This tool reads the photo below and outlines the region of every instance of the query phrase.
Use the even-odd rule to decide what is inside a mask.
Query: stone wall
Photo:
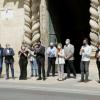
[[[6,43],[7,43],[11,44],[11,47],[13,47],[15,51],[15,55],[16,53],[15,57],[16,61],[15,59],[15,63],[18,63],[18,52],[20,48],[22,40],[23,40],[24,28],[24,11],[23,4],[23,0],[0,0],[0,42],[4,48]],[[2,13],[7,10],[7,9],[11,11],[13,16],[14,17],[8,18],[2,18]]]

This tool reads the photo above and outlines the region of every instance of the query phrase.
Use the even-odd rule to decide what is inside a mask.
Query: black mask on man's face
[[[86,46],[87,42],[85,41],[83,41],[83,45]]]
[[[50,46],[50,48],[53,48],[53,46]]]
[[[83,43],[84,47],[86,44],[87,43]]]

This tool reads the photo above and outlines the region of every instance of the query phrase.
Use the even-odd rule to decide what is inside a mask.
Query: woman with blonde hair
[[[58,68],[58,81],[63,81],[64,77],[64,66],[65,62],[64,55],[64,49],[62,48],[62,44],[60,42],[57,46],[56,57],[56,62],[55,62]]]

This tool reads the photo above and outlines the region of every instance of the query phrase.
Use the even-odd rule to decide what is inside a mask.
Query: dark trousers
[[[52,76],[55,76],[55,59],[57,58],[53,57],[53,58],[48,57],[48,66],[47,75],[48,77],[51,69],[52,67]]]
[[[81,71],[81,80],[84,80],[84,74],[85,76],[85,80],[88,80],[89,74],[89,65],[90,61],[81,61],[80,67]]]
[[[45,68],[44,64],[45,66],[44,62],[45,64],[45,59],[43,58],[37,58],[38,70],[38,74],[40,79],[41,77],[41,72],[42,70],[42,75],[44,79],[45,77]]]
[[[74,61],[72,60],[66,60],[65,62],[67,74],[67,77],[70,77],[71,70],[73,74],[76,78],[76,73],[74,65]]]
[[[22,79],[23,80],[27,79],[27,67],[28,61],[22,60],[19,61],[20,71],[20,75],[19,79],[21,80]]]
[[[12,77],[13,79],[14,77],[14,68],[13,64],[15,63],[11,62],[13,63],[5,63],[6,65],[6,78],[9,78],[9,66],[10,66]]]
[[[0,58],[0,76],[2,74],[2,70],[3,62],[3,58]]]
[[[96,61],[97,66],[98,70],[99,79],[100,81],[100,61]]]

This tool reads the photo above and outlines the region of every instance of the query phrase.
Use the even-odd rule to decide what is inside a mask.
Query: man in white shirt
[[[80,55],[82,56],[81,59],[80,67],[81,71],[81,78],[80,82],[85,82],[83,81],[87,82],[90,80],[88,80],[89,74],[89,66],[90,60],[92,49],[88,44],[88,40],[86,39],[83,40],[83,45],[80,50]],[[84,75],[85,73],[85,81],[84,79]],[[85,71],[86,72],[84,72],[84,71]]]
[[[56,48],[52,42],[51,42],[49,47],[47,49],[48,60],[48,64],[47,77],[49,77],[49,74],[52,66],[52,76],[55,76],[55,67],[56,53]]]

